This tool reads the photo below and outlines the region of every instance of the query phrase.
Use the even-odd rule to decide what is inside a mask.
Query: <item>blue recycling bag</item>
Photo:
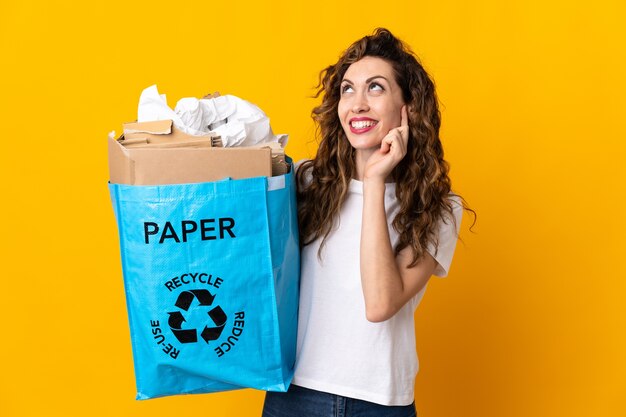
[[[137,389],[137,400],[177,394],[214,392],[247,387],[271,391],[286,391],[292,379],[295,357],[300,268],[294,175],[290,173],[280,176],[190,184],[152,186],[109,184],[118,229]]]

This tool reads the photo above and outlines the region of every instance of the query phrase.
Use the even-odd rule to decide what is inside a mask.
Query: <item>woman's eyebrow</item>
[[[368,83],[377,78],[381,78],[389,82],[389,80],[385,77],[381,75],[376,75],[372,77],[371,77],[366,80],[366,83]],[[348,79],[343,79],[342,82],[347,82],[345,83],[353,84],[353,82]]]
[[[377,78],[381,78],[388,82],[389,82],[387,78],[381,75],[377,75],[372,77],[371,77],[366,80],[366,83],[368,83]]]

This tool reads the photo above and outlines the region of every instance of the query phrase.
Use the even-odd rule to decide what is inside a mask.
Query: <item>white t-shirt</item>
[[[414,312],[424,294],[425,287],[391,318],[383,322],[373,323],[366,319],[364,299],[361,286],[359,253],[363,203],[363,183],[352,179],[349,185],[349,193],[340,213],[338,225],[330,234],[323,249],[321,263],[317,256],[320,239],[304,247],[301,254],[301,279],[296,362],[293,383],[303,387],[385,405],[410,405],[414,400],[414,384],[418,366],[415,342]],[[448,219],[449,224],[441,222],[439,230],[439,250],[436,257],[432,246],[426,249],[439,262],[434,274],[444,278],[448,273],[455,248],[463,210],[458,196],[452,195],[457,228]],[[398,242],[398,233],[390,226],[400,207],[395,195],[395,184],[386,184],[385,204],[392,247]]]

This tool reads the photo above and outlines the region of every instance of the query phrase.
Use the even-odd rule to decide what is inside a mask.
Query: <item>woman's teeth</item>
[[[372,126],[376,124],[378,122],[374,121],[353,121],[352,123],[351,121],[351,126],[356,129],[360,129]]]

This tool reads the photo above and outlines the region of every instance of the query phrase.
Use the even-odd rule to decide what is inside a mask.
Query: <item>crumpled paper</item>
[[[253,104],[232,95],[226,95],[213,98],[199,99],[193,97],[180,99],[173,111],[167,104],[165,94],[159,94],[156,84],[144,89],[140,97],[138,108],[138,122],[161,120],[172,120],[177,128],[191,135],[205,135],[211,132],[221,136],[224,147],[243,146],[250,146],[273,142],[279,142],[285,148],[288,138],[287,134],[273,135],[269,119],[262,110]]]

